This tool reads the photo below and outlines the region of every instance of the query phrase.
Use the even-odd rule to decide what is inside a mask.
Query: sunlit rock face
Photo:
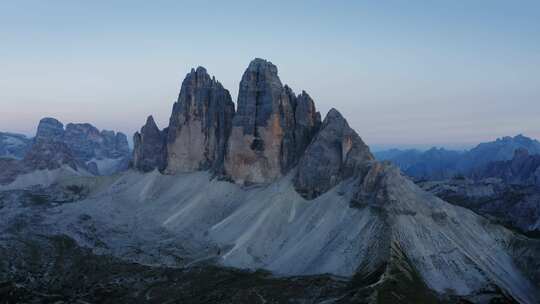
[[[350,128],[347,122],[337,110],[331,109],[327,115],[319,131],[305,152],[298,165],[298,170],[295,179],[295,188],[304,198],[312,199],[327,191],[342,181],[348,178],[363,174],[368,168],[369,164],[374,158],[368,147],[354,130]]]
[[[161,170],[165,169],[166,153],[166,134],[167,130],[160,131],[152,116],[149,116],[145,124],[140,131],[134,134],[133,166],[137,169],[144,172],[148,172],[156,169]]]
[[[234,112],[234,105],[229,93],[215,78],[211,77],[202,66],[190,72],[183,81],[178,100],[174,105],[170,120],[167,141],[166,173],[171,174],[179,172],[187,172],[211,169],[215,171],[220,171],[222,167],[227,139],[231,129]]]
[[[305,147],[310,141],[320,124],[320,116],[316,111],[311,98],[304,93],[296,97],[290,88],[283,86],[278,76],[277,67],[270,62],[262,59],[255,59],[250,63],[241,80],[238,97],[238,109],[233,121],[233,126],[227,149],[225,164],[225,172],[234,181],[241,184],[248,183],[265,183],[270,182],[281,176],[296,164]]]

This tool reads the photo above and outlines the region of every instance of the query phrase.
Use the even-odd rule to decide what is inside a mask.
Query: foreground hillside
[[[74,285],[65,290],[52,283],[62,276],[74,276],[79,268],[86,269],[81,288],[99,277],[100,285],[113,296],[117,289],[134,292],[127,282],[143,277],[141,285],[150,288],[173,288],[160,277],[168,273],[184,284],[193,284],[206,275],[219,280],[229,277],[242,281],[242,277],[260,277],[261,282],[253,283],[255,290],[286,283],[291,289],[298,288],[298,297],[309,297],[305,284],[317,290],[316,294],[328,292],[328,297],[347,294],[367,287],[366,296],[378,298],[375,291],[387,288],[421,287],[423,296],[438,301],[465,298],[476,301],[486,297],[511,298],[522,303],[535,303],[539,273],[535,274],[539,244],[514,234],[464,209],[452,206],[433,197],[413,191],[420,197],[399,198],[414,184],[405,182],[401,187],[388,189],[393,202],[381,205],[356,206],[349,203],[345,185],[313,201],[307,201],[296,193],[287,178],[270,186],[245,189],[223,181],[213,180],[205,172],[172,176],[162,175],[156,172],[145,174],[131,172],[118,177],[73,179],[56,187],[44,189],[2,191],[1,210],[3,217],[1,251],[3,256],[4,280],[20,283],[27,289],[56,289],[56,293],[82,297]],[[265,269],[275,275],[237,271],[222,266],[247,269]],[[27,271],[37,274],[39,283],[23,282]],[[115,271],[108,274],[106,265],[115,265]],[[102,279],[121,280],[117,285]],[[308,284],[312,279],[322,286]],[[302,275],[301,280],[289,277]]]

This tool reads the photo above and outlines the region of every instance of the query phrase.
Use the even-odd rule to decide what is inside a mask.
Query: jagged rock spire
[[[369,162],[375,160],[369,149],[355,131],[349,127],[348,123],[337,110],[331,109],[326,116],[320,130],[306,150],[299,163],[296,177],[294,182],[296,190],[303,196],[308,199],[312,199],[327,191],[342,181],[353,176],[365,173],[361,171],[368,169]]]
[[[228,91],[217,81],[208,74],[205,68],[199,67],[190,72],[183,81],[178,99],[174,106],[170,120],[167,141],[167,165],[166,172],[172,174],[179,172],[188,172],[198,170],[212,169],[218,172],[223,165],[226,143],[230,132],[234,110],[234,105]]]
[[[269,183],[286,174],[296,167],[295,186],[298,192],[308,199],[318,196],[344,180],[367,172],[370,161],[374,160],[368,148],[337,110],[331,109],[323,124],[312,99],[305,91],[298,95],[279,79],[277,67],[268,61],[257,58],[252,61],[244,73],[239,87],[238,108],[236,114],[229,92],[203,68],[192,69],[183,81],[178,100],[174,105],[165,141],[161,132],[150,117],[140,133],[135,134],[134,166],[143,171],[165,168],[164,172],[168,174],[201,170],[209,170],[240,184]]]
[[[62,140],[64,135],[64,125],[58,120],[54,118],[49,117],[45,117],[40,120],[38,125],[37,132],[35,137],[35,141],[44,140]]]
[[[270,62],[262,59],[256,58],[250,63],[241,80],[238,97],[238,109],[233,121],[233,126],[227,149],[225,164],[225,172],[233,180],[238,183],[263,183],[270,182],[281,176],[294,166],[306,145],[310,140],[320,121],[311,100],[306,94],[297,98],[290,88],[283,86],[278,76],[277,67]],[[296,112],[298,98],[302,106]],[[297,128],[297,119],[301,122]]]
[[[157,169],[162,171],[165,167],[166,137],[166,130],[160,131],[152,116],[148,116],[145,124],[141,129],[140,133],[136,132],[134,136],[133,166],[139,170],[146,172]]]
[[[65,133],[63,123],[54,118],[47,117],[40,120],[38,125],[37,132],[31,147],[23,159],[23,162],[27,169],[34,170],[51,170],[59,168],[63,165],[67,165],[75,169],[79,167],[84,167],[84,164],[78,162],[75,157],[72,151],[64,141]]]

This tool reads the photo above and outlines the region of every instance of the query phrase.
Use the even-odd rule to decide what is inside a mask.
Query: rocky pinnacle
[[[277,67],[270,62],[262,59],[255,59],[250,63],[241,80],[238,97],[238,109],[233,121],[233,126],[227,149],[225,164],[225,172],[233,180],[238,183],[268,183],[287,173],[297,162],[306,146],[310,141],[320,123],[320,117],[316,111],[311,99],[305,92],[297,98],[289,87],[283,86],[278,76]]]
[[[207,170],[238,184],[267,184],[289,173],[294,174],[294,184],[297,191],[307,199],[315,198],[345,180],[360,174],[367,174],[374,159],[368,148],[337,110],[331,109],[323,123],[312,99],[304,90],[298,95],[280,80],[277,67],[269,61],[257,58],[252,61],[245,71],[240,82],[236,113],[229,92],[202,67],[190,71],[182,83],[178,99],[173,108],[168,128],[161,132],[150,116],[144,127],[134,135],[134,167],[142,171],[158,169],[166,174]]]
[[[167,173],[172,174],[179,172],[187,172],[211,169],[217,172],[222,168],[226,144],[230,132],[234,110],[234,105],[228,91],[217,81],[208,74],[205,68],[199,67],[190,72],[183,81],[178,99],[174,106],[170,119],[166,151]]]
[[[134,143],[133,160],[133,166],[139,170],[144,172],[148,172],[156,169],[161,170],[165,169],[166,159],[166,130],[160,131],[152,116],[149,116],[146,121],[145,125],[141,128],[140,132],[135,132],[133,139]]]

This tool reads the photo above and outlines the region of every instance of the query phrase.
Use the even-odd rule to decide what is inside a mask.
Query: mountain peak
[[[166,151],[165,148],[166,132],[160,131],[151,114],[146,119],[146,124],[141,128],[140,132],[136,132],[133,137],[134,144],[133,157],[133,166],[139,170],[146,172],[156,169],[163,170],[165,167],[165,155]]]
[[[145,127],[155,129],[159,129],[152,115],[149,115],[147,118],[145,125]]]
[[[323,124],[328,124],[334,121],[346,122],[345,118],[342,115],[337,109],[333,108],[331,108],[328,112],[324,119]]]
[[[307,199],[313,199],[324,193],[341,182],[349,178],[364,174],[374,158],[368,148],[357,133],[350,127],[345,119],[336,109],[332,108],[328,113],[325,118],[320,129],[300,160],[297,173],[295,179],[295,187],[298,192]]]
[[[254,58],[249,64],[247,69],[250,70],[254,70],[267,69],[276,74],[277,74],[277,67],[271,62],[265,59],[259,58]]]
[[[307,145],[318,127],[317,114],[311,99],[303,98],[302,105],[298,107],[297,98],[290,87],[282,85],[278,75],[277,67],[270,62],[256,57],[249,65],[245,71],[240,82],[236,114],[233,119],[233,126],[227,149],[225,164],[225,173],[233,180],[238,183],[265,183],[273,181],[287,172],[297,163]]]
[[[174,104],[168,127],[166,145],[166,161],[167,165],[166,172],[172,174],[179,172],[187,172],[211,169],[218,171],[218,167],[222,167],[225,153],[225,143],[230,130],[234,112],[234,104],[228,91],[213,76],[212,79],[204,67],[199,67],[187,75],[182,84],[177,102]]]
[[[35,140],[47,140],[60,139],[64,134],[64,125],[58,120],[54,118],[50,117],[45,117],[40,120],[38,126],[36,135]]]

